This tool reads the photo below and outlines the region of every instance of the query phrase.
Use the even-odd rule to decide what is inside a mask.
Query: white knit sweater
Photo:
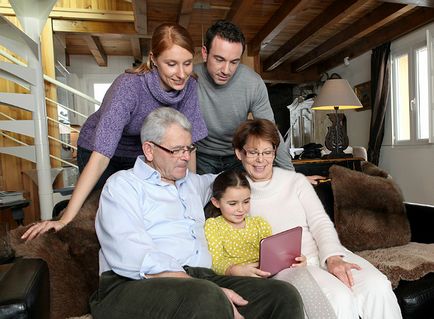
[[[307,257],[308,265],[313,264],[325,266],[325,262],[328,257],[336,255],[345,256],[345,251],[338,238],[338,236],[333,224],[324,209],[312,186],[304,175],[290,171],[275,167],[273,170],[272,180],[261,182],[253,182],[250,178],[249,181],[252,189],[250,214],[254,216],[261,216],[267,220],[271,225],[273,234],[298,226],[302,226],[303,230],[302,237],[302,254]]]

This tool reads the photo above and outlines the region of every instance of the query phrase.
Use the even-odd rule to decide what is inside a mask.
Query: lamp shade
[[[324,110],[347,109],[355,109],[363,107],[361,103],[357,97],[346,79],[330,79],[325,82],[320,91],[318,96],[314,100],[314,102],[311,108],[315,110]]]

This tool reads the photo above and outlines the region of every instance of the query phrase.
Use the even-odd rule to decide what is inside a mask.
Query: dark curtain
[[[380,155],[380,151],[384,135],[384,129],[386,109],[390,93],[390,42],[382,45],[372,50],[371,65],[371,96],[372,112],[370,124],[370,134],[368,146],[368,161],[372,162],[373,164],[378,165]]]

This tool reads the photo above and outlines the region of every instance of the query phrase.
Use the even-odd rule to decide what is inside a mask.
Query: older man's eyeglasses
[[[247,150],[243,148],[243,150],[247,158],[258,158],[261,154],[263,158],[271,158],[275,155],[275,151],[274,149],[270,150],[265,150],[261,152],[258,152],[260,151],[254,149],[248,150]]]
[[[188,146],[173,148],[175,149],[169,149],[162,146],[157,143],[153,142],[149,142],[151,143],[159,148],[164,151],[176,157],[180,157],[181,156],[186,152],[187,152],[190,154],[194,151],[195,151],[197,147],[193,144]]]

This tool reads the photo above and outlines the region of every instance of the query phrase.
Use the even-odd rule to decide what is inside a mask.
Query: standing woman
[[[193,74],[193,63],[194,47],[192,39],[185,28],[176,24],[166,23],[157,27],[153,34],[151,42],[152,47],[147,63],[140,66],[136,69],[120,75],[113,83],[105,95],[100,109],[91,115],[84,124],[78,139],[78,154],[77,158],[80,175],[71,198],[60,220],[56,221],[44,221],[37,223],[31,227],[23,234],[22,239],[30,240],[51,229],[58,231],[71,221],[77,214],[85,200],[93,189],[102,188],[108,177],[117,171],[132,168],[137,156],[141,154],[140,130],[144,120],[148,114],[156,108],[164,106],[174,108],[184,114],[192,124],[192,131],[193,143],[207,136],[207,129],[199,107],[197,95],[197,82]],[[189,166],[190,170],[195,171],[195,153]]]

